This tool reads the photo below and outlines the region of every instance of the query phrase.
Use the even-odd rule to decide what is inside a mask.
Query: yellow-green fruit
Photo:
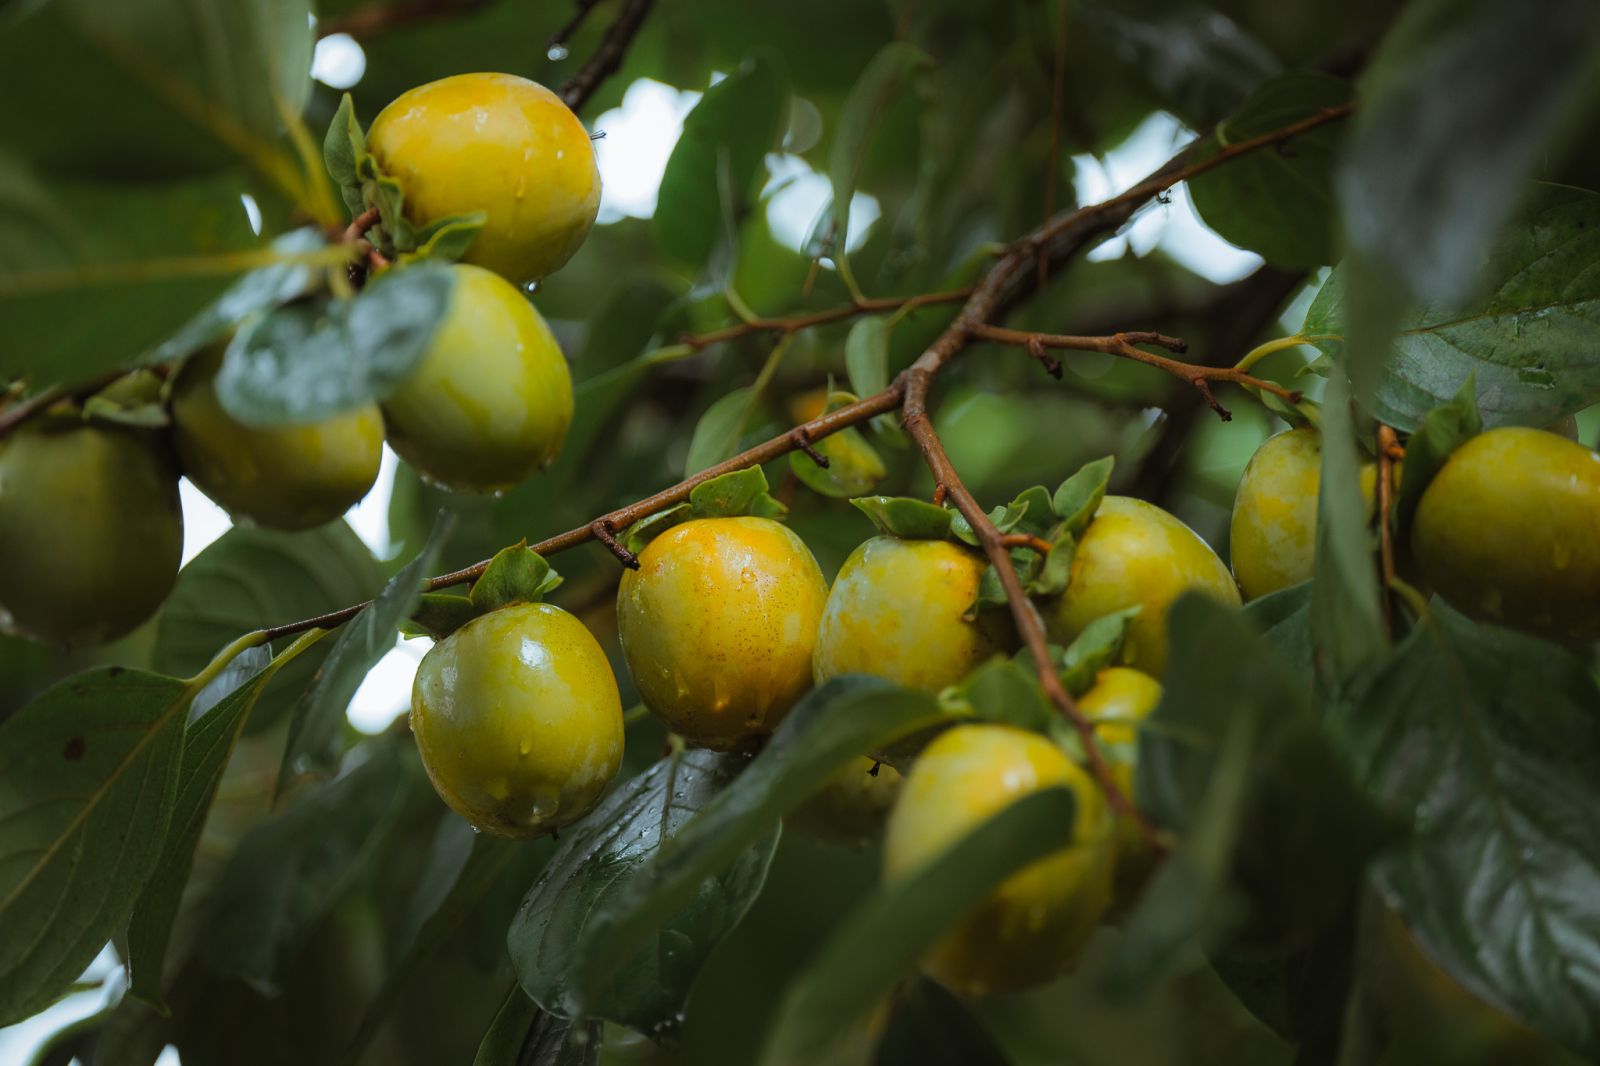
[[[235,516],[272,528],[291,531],[311,528],[335,519],[365,496],[377,478],[382,458],[383,420],[377,404],[368,404],[344,414],[311,424],[256,428],[239,422],[222,409],[213,385],[221,363],[221,350],[200,354],[185,365],[175,384],[171,401],[174,444],[184,473],[207,495]]]
[[[153,613],[172,588],[182,557],[183,533],[177,474],[163,443],[146,431],[49,417],[21,427],[0,443],[0,628],[49,643],[75,647],[101,643],[130,632]]]
[[[1240,602],[1239,590],[1227,568],[1203,540],[1173,515],[1147,502],[1125,497],[1107,496],[1080,542],[1070,568],[1069,584],[1063,594],[1043,607],[1050,639],[1068,645],[1088,624],[1108,614],[1138,605],[1143,610],[1130,621],[1120,661],[1159,678],[1167,656],[1166,612],[1182,592],[1194,590],[1236,607]]]
[[[858,757],[833,774],[818,791],[788,817],[789,821],[808,835],[855,846],[864,845],[880,831],[902,785],[902,775],[894,767],[868,757]]]
[[[1094,685],[1077,700],[1080,711],[1093,725],[1096,739],[1118,786],[1126,798],[1133,799],[1139,728],[1160,701],[1163,686],[1148,675],[1126,667],[1113,667],[1100,671]],[[1116,818],[1116,881],[1119,900],[1131,899],[1153,867],[1156,855],[1135,819],[1127,814]]]
[[[1071,788],[1077,802],[1071,845],[1013,874],[958,923],[923,961],[925,971],[954,991],[974,996],[1012,990],[1048,980],[1070,965],[1107,908],[1111,894],[1113,866],[1112,825],[1105,799],[1095,783],[1056,746],[1038,734],[1002,725],[962,725],[943,732],[922,753],[908,775],[889,818],[885,841],[885,875],[891,882],[909,876],[1006,807],[1029,794],[1060,785]]]
[[[407,91],[382,110],[368,129],[366,144],[382,170],[402,184],[406,218],[418,227],[446,217],[483,211],[488,217],[464,258],[519,284],[543,278],[563,266],[583,243],[595,220],[600,198],[600,180],[590,135],[557,95],[535,82],[508,74],[472,73],[444,78]]]
[[[803,541],[788,527],[766,518],[735,517],[694,520],[672,527],[650,542],[638,556],[639,569],[623,572],[618,597],[619,636],[628,667],[645,704],[672,730],[692,743],[721,750],[735,748],[750,738],[768,734],[810,685],[813,648],[827,590],[818,565]]]
[[[408,380],[382,405],[390,441],[396,451],[428,479],[449,489],[501,493],[547,465],[558,455],[573,415],[574,401],[570,372],[557,342],[541,316],[515,287],[483,268],[457,264],[450,305],[425,354]]]
[[[479,616],[433,647],[419,665],[413,688],[410,722],[424,766],[442,800],[476,828],[505,836],[530,836],[568,825],[592,810],[619,769],[624,743],[622,714],[617,683],[604,652],[589,631],[571,614],[548,604],[516,604]]]
[[[1500,428],[1477,435],[1457,449],[1424,491],[1414,518],[1411,536],[1413,554],[1427,583],[1452,605],[1471,616],[1565,640],[1590,641],[1600,638],[1600,456],[1579,444],[1545,431],[1522,428]]]
[[[814,677],[818,683],[845,673],[858,672],[882,676],[901,685],[935,692],[957,681],[990,656],[1010,650],[1014,642],[1008,619],[1001,612],[989,611],[970,623],[962,617],[974,602],[987,561],[975,552],[943,540],[907,540],[879,535],[861,544],[844,563],[828,595],[814,651]]]

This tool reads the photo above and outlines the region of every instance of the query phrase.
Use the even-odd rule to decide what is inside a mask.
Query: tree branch
[[[971,288],[943,292],[918,294],[904,297],[865,298],[843,305],[818,311],[774,318],[756,317],[722,329],[701,334],[685,334],[679,342],[693,350],[733,341],[756,333],[775,332],[786,334],[867,314],[897,311],[909,311],[920,307],[962,302],[972,294]]]
[[[580,70],[563,84],[558,94],[571,110],[579,111],[606,78],[619,69],[628,49],[653,6],[654,0],[624,0],[622,9],[604,35],[598,48]]]

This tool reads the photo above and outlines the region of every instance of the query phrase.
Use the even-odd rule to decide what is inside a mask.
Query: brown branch
[[[1006,548],[1027,548],[1044,555],[1049,554],[1053,547],[1052,543],[1037,535],[1022,533],[1002,534],[1000,541]]]
[[[24,422],[42,413],[57,402],[67,399],[82,399],[98,392],[131,371],[132,368],[120,368],[100,375],[75,387],[52,386],[32,396],[0,409],[0,438],[4,438]]]
[[[592,531],[596,539],[610,551],[626,568],[636,570],[640,568],[638,558],[615,539],[613,528],[603,518],[591,523]]]
[[[561,50],[561,55],[551,54],[552,59],[565,58],[565,46],[573,34],[581,27],[600,0],[577,0],[576,11],[569,21],[553,33],[547,40],[547,50],[551,53]]]
[[[1100,352],[1134,360],[1160,369],[1190,384],[1224,421],[1232,416],[1215,398],[1210,387],[1212,381],[1221,381],[1254,387],[1273,394],[1290,403],[1298,402],[1301,393],[1231,367],[1219,367],[1184,362],[1142,350],[1135,346],[1141,344],[1160,347],[1180,353],[1188,349],[1182,340],[1151,332],[1126,332],[1105,336],[1068,336],[1021,331],[979,323],[972,327],[971,335],[976,339],[1021,346],[1038,358],[1038,348],[1045,348]]]
[[[905,297],[870,298],[823,310],[776,318],[757,318],[703,334],[685,334],[678,339],[680,343],[694,350],[740,339],[750,335],[767,332],[786,334],[867,314],[917,309],[921,307],[961,302],[972,294],[969,288],[944,292],[918,294]]]
[[[579,111],[604,81],[619,69],[628,49],[653,6],[654,0],[624,0],[622,9],[605,33],[599,46],[582,68],[562,85],[558,94],[571,110]]]
[[[810,436],[804,426],[799,426],[790,432],[795,441],[795,447],[809,458],[819,467],[826,469],[831,466],[829,458],[814,447]]]
[[[362,39],[388,31],[417,25],[449,17],[470,13],[488,6],[490,0],[413,0],[402,3],[374,3],[341,16],[318,20],[316,31],[319,38],[340,34]]]

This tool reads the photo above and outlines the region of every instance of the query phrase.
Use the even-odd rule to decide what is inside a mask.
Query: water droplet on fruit
[[[560,44],[556,44],[549,47],[547,54],[547,59],[553,62],[558,62],[567,58],[570,53],[568,48],[564,45]]]
[[[534,295],[539,291],[541,284],[540,279],[534,279],[524,284],[523,288],[525,293],[530,296]]]
[[[532,740],[531,736],[524,735],[520,740],[519,745],[519,753],[524,757],[530,754],[532,746]]]

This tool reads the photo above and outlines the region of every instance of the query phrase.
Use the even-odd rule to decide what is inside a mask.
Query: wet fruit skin
[[[1110,901],[1114,857],[1111,819],[1103,795],[1093,781],[1056,746],[1038,734],[1003,725],[973,724],[948,729],[925,749],[906,778],[885,832],[884,875],[891,883],[912,874],[1005,807],[1027,795],[1053,786],[1071,787],[1077,801],[1072,844],[1013,874],[961,921],[923,960],[924,970],[954,992],[976,996],[1018,989],[1050,979],[1069,966],[1100,920]]]
[[[1234,606],[1240,605],[1239,591],[1227,568],[1203,540],[1174,516],[1147,502],[1125,497],[1107,496],[1079,544],[1071,566],[1068,586],[1062,595],[1042,605],[1050,640],[1068,645],[1088,624],[1105,615],[1137,605],[1143,608],[1130,622],[1120,662],[1159,678],[1167,656],[1166,611],[1179,594],[1192,589]]]
[[[484,210],[488,216],[464,260],[487,268],[518,285],[544,278],[564,265],[583,243],[597,216],[601,184],[590,135],[570,109],[549,89],[521,77],[491,72],[454,75],[410,89],[381,110],[367,133],[367,147],[385,173],[402,183],[406,218],[418,227],[441,218]]]
[[[532,836],[568,825],[593,809],[618,771],[623,749],[623,721],[618,687],[605,654],[591,633],[573,615],[548,604],[516,604],[479,616],[434,646],[422,660],[414,682],[410,722],[423,763],[439,795],[451,808],[477,828],[504,836]]]
[[[827,589],[815,559],[798,535],[778,522],[756,516],[692,520],[665,530],[638,554],[639,569],[624,571],[618,594],[618,627],[625,659],[643,701],[669,729],[700,746],[726,751],[771,731],[810,685],[812,654]]]
[[[1230,553],[1233,571],[1245,599],[1250,600],[1312,579],[1322,454],[1320,432],[1303,427],[1274,434],[1259,447],[1247,464],[1236,495],[1230,526]],[[1370,515],[1373,507],[1377,473],[1375,463],[1368,461],[1360,466],[1361,489]],[[1398,486],[1398,463],[1394,482]]]
[[[1160,683],[1148,675],[1126,667],[1113,667],[1100,671],[1093,686],[1078,699],[1078,708],[1093,725],[1095,737],[1119,788],[1125,797],[1133,800],[1139,728],[1141,724],[1160,702],[1163,689]],[[1116,817],[1115,833],[1117,857],[1115,879],[1119,901],[1130,901],[1154,866],[1156,853],[1132,816],[1124,814]]]
[[[574,400],[570,372],[557,342],[541,316],[515,287],[483,268],[457,264],[450,305],[427,350],[409,379],[382,404],[391,446],[427,479],[452,490],[484,492],[503,492],[549,464],[558,454],[573,416]]]
[[[374,403],[322,421],[304,425],[256,427],[238,422],[221,406],[213,385],[222,360],[222,350],[212,350],[192,358],[178,375],[171,398],[173,442],[184,472],[197,487],[231,514],[269,528],[291,531],[313,528],[337,518],[366,495],[377,478],[382,458],[383,417]]]
[[[900,685],[935,692],[954,683],[992,655],[1011,651],[1016,641],[1004,612],[986,611],[971,623],[961,617],[976,600],[979,582],[988,562],[980,555],[946,540],[907,540],[881,535],[861,544],[844,562],[827,597],[814,655],[814,674],[817,684],[844,673],[859,672],[884,677]]]
[[[1561,640],[1585,642],[1600,638],[1600,456],[1575,442],[1542,430],[1506,427],[1487,431],[1461,445],[1425,489],[1410,531],[1413,554],[1427,583],[1452,606],[1478,619],[1516,627]]]
[[[0,627],[44,642],[75,647],[101,643],[129,633],[153,613],[173,587],[182,557],[183,531],[177,472],[163,443],[148,431],[49,417],[21,427],[0,443]]]
[[[810,836],[852,846],[863,846],[880,832],[902,786],[903,776],[894,767],[869,757],[857,757],[833,774],[817,792],[787,817],[786,821]]]

